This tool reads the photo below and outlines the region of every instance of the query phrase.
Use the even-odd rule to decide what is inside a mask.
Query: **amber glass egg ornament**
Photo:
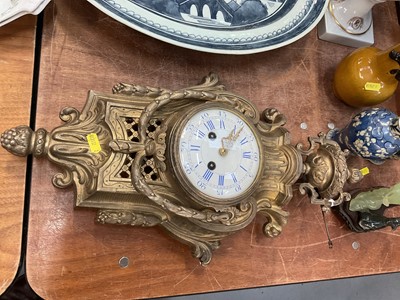
[[[336,97],[352,107],[362,107],[373,106],[382,102],[390,98],[396,91],[400,77],[400,43],[385,50],[381,50],[375,47],[367,47],[358,49],[353,52],[342,60],[339,64],[335,72],[333,86]]]

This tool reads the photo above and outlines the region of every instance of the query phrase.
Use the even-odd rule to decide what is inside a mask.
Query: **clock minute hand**
[[[236,140],[239,136],[241,132],[243,129],[243,127],[241,127],[238,131],[231,139],[233,142],[236,141]]]
[[[221,156],[225,156],[228,152],[227,149],[224,144],[224,140],[226,140],[232,142],[232,143],[236,141],[240,134],[243,129],[243,127],[241,127],[235,134],[235,128],[233,129],[227,137],[223,137],[221,140],[222,147],[219,149],[219,153]],[[233,146],[231,145],[229,148],[230,148]]]

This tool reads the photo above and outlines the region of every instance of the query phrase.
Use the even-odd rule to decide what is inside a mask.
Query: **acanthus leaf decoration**
[[[60,188],[68,187],[73,181],[77,189],[82,190],[86,196],[92,194],[96,191],[98,170],[105,162],[110,152],[108,144],[111,138],[110,130],[104,121],[106,107],[104,101],[95,101],[91,100],[89,104],[90,108],[81,115],[76,109],[69,107],[62,110],[59,117],[66,123],[63,125],[54,129],[50,134],[50,140],[48,148],[48,159],[63,167],[63,173],[56,174],[53,178],[53,184]],[[101,150],[97,153],[92,152],[88,143],[87,135],[94,133],[101,142]]]

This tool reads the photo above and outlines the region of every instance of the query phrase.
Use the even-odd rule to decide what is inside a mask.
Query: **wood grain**
[[[307,199],[297,194],[287,208],[291,215],[283,234],[277,239],[266,239],[261,232],[262,220],[258,218],[244,230],[224,240],[209,266],[201,267],[191,256],[188,248],[171,239],[157,227],[148,229],[99,225],[94,223],[95,211],[84,209],[73,209],[73,189],[60,190],[51,186],[51,177],[60,170],[45,161],[35,161],[33,169],[30,228],[28,244],[27,273],[30,284],[39,295],[46,299],[103,298],[121,299],[142,298],[216,291],[400,271],[400,233],[387,230],[366,234],[355,234],[346,229],[345,224],[329,213],[327,219],[335,247],[329,251],[319,207],[311,206]],[[65,105],[82,109],[88,89],[107,92],[119,81],[171,88],[190,87],[211,71],[217,72],[228,89],[254,101],[260,109],[276,107],[288,116],[287,128],[292,132],[292,142],[306,142],[306,137],[328,129],[327,124],[332,121],[339,127],[343,126],[356,111],[334,98],[331,85],[333,72],[338,62],[354,49],[317,40],[315,29],[299,41],[280,49],[254,55],[234,56],[201,53],[173,46],[146,36],[115,21],[85,2],[55,0],[46,10],[37,117],[37,125],[49,129],[61,124],[57,114]],[[400,35],[393,3],[378,5],[375,11],[376,42],[378,47],[385,48],[393,44]],[[354,160],[354,164],[369,165],[372,174],[361,185],[391,185],[399,180],[398,162],[389,162],[378,169],[370,164]],[[118,261],[123,255],[130,259],[130,266],[124,269],[119,268]],[[396,109],[395,99],[385,102],[385,106]],[[361,245],[357,251],[351,247],[355,240]],[[299,129],[302,122],[308,123],[308,130]]]
[[[2,131],[20,124],[29,124],[29,119],[32,85],[36,17],[26,16],[0,28],[0,130]],[[0,152],[0,234],[1,238],[0,247],[0,295],[10,285],[14,278],[19,265],[21,245],[26,165],[26,159],[14,157],[3,149]]]

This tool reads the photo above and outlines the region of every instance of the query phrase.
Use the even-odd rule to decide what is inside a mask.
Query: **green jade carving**
[[[399,183],[391,187],[385,188],[387,187],[377,188],[372,190],[359,193],[356,197],[351,200],[349,207],[350,211],[356,211],[363,212],[371,210],[376,210],[380,209],[383,204],[386,207],[388,207],[391,205],[400,205],[400,183]]]
[[[389,225],[394,231],[400,224],[400,217],[395,217],[391,218],[384,216],[385,210],[391,206],[396,205],[400,205],[400,183],[399,183],[391,187],[381,187],[372,189],[368,191],[359,192],[355,192],[351,201],[346,203],[342,203],[339,207],[335,209],[347,223],[350,229],[356,232],[363,232],[381,229]]]

